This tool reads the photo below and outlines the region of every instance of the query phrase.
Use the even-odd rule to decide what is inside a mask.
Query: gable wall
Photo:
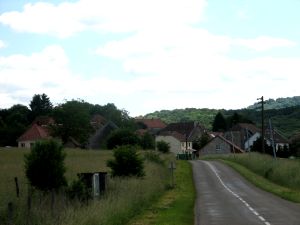
[[[172,152],[176,154],[181,153],[181,142],[172,136],[156,136],[155,140],[156,142],[161,141],[166,141],[164,142],[169,143],[170,147],[170,152]]]
[[[220,138],[217,137],[210,142],[204,147],[199,151],[200,156],[201,155],[212,154],[226,154],[231,153],[231,146],[226,142]]]

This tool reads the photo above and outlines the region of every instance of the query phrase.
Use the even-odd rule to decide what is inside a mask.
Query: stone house
[[[221,154],[240,153],[244,153],[244,152],[241,148],[223,137],[219,135],[217,135],[212,139],[202,148],[198,151],[199,156],[203,155],[214,154]]]

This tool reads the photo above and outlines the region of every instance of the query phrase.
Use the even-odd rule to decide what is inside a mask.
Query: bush
[[[141,137],[140,144],[141,146],[144,150],[149,149],[155,149],[155,141],[153,136],[147,132]]]
[[[128,129],[120,129],[111,133],[107,140],[107,148],[109,149],[113,149],[119,146],[126,145],[139,145],[140,141],[138,136],[132,131]]]
[[[64,175],[65,171],[66,171],[64,163],[65,155],[63,151],[62,145],[57,142],[53,140],[46,140],[44,141],[36,142],[32,149],[30,153],[25,155],[25,173],[31,185],[42,191],[56,190],[61,187],[66,185],[66,179]]]
[[[67,191],[68,197],[71,199],[77,199],[80,201],[85,201],[91,198],[91,190],[79,179],[75,180],[74,180],[68,188]]]
[[[170,151],[170,147],[169,143],[168,143],[164,141],[159,141],[156,143],[158,151],[162,152],[163,153],[168,153]]]
[[[133,176],[142,177],[145,175],[144,172],[144,163],[142,159],[140,158],[135,149],[131,146],[121,146],[115,149],[114,150],[114,159],[110,160],[107,161],[107,166],[111,168],[112,172],[112,176],[122,176],[120,177],[129,176]]]

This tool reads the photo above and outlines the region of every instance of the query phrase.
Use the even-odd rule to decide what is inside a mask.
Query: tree
[[[46,94],[43,93],[42,95],[38,94],[34,95],[29,105],[31,109],[31,119],[33,120],[38,116],[49,115],[52,110],[53,106],[49,98]]]
[[[144,170],[144,163],[142,158],[140,158],[133,146],[121,146],[115,149],[114,150],[114,159],[108,160],[107,162],[107,166],[111,168],[112,172],[112,176],[122,176],[120,177],[129,176],[133,176],[142,177],[145,175]]]
[[[30,123],[29,120],[29,115],[30,111],[26,106],[18,104],[11,107],[12,108],[0,110],[1,123],[0,130],[0,146],[7,146],[5,145],[13,146],[17,145],[16,139],[24,132]]]
[[[212,125],[212,130],[215,132],[219,132],[226,131],[227,129],[227,124],[225,119],[222,113],[220,112],[218,112],[215,117]]]
[[[64,163],[65,155],[63,151],[62,145],[57,142],[53,140],[46,140],[44,141],[36,142],[32,149],[30,153],[25,155],[25,173],[31,185],[42,191],[58,190],[61,187],[66,185],[66,179],[64,175],[65,171],[66,171]]]
[[[251,151],[258,152],[262,153],[262,138],[260,137],[255,141],[254,141],[253,145],[251,147]],[[266,141],[265,139],[264,141],[264,145],[265,153],[270,154],[268,155],[273,155],[273,150],[272,146],[269,146]]]
[[[210,138],[209,134],[205,133],[203,134],[202,134],[200,138],[196,139],[193,143],[193,149],[198,150],[199,150],[203,147],[209,142],[211,138]]]
[[[58,106],[54,108],[53,115],[55,122],[56,120],[56,125],[52,126],[52,130],[54,135],[60,137],[65,144],[68,141],[70,137],[72,137],[83,145],[85,145],[92,130],[90,122],[90,117],[87,106],[88,103],[86,103],[83,101],[72,100]]]
[[[141,146],[144,150],[147,149],[154,149],[155,147],[155,141],[153,136],[147,132],[143,134],[140,140],[140,144]]]
[[[101,106],[97,104],[90,107],[90,114],[92,115],[99,114],[108,120],[110,120],[114,122],[118,127],[124,128],[128,128],[132,129],[136,128],[136,125],[133,119],[129,117],[129,115],[127,111],[123,109],[121,110],[116,107],[113,103],[108,103],[107,105]]]
[[[140,141],[139,138],[136,133],[128,129],[123,128],[114,131],[110,134],[107,140],[107,148],[110,149],[116,148],[117,146],[128,145],[133,145],[131,146],[139,145]]]
[[[230,116],[227,118],[228,122],[227,121],[228,127],[232,127],[237,124],[240,123],[252,123],[253,125],[253,122],[249,119],[246,117],[242,115],[237,113],[238,112],[233,112],[235,113],[231,116]]]
[[[159,141],[155,143],[157,144],[156,145],[158,150],[159,151],[163,153],[168,153],[170,151],[170,147],[169,143],[168,143],[164,141]]]

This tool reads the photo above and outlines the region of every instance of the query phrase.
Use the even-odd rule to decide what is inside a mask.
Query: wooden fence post
[[[10,202],[8,204],[8,224],[11,225],[13,224],[13,204],[14,203]]]
[[[27,218],[26,224],[29,225],[30,223],[30,215],[31,211],[32,197],[32,189],[31,185],[28,185],[28,189],[27,204],[27,216],[26,220]]]
[[[18,178],[16,177],[13,179],[15,180],[16,190],[16,194],[19,199],[19,191],[20,193],[19,189]]]

